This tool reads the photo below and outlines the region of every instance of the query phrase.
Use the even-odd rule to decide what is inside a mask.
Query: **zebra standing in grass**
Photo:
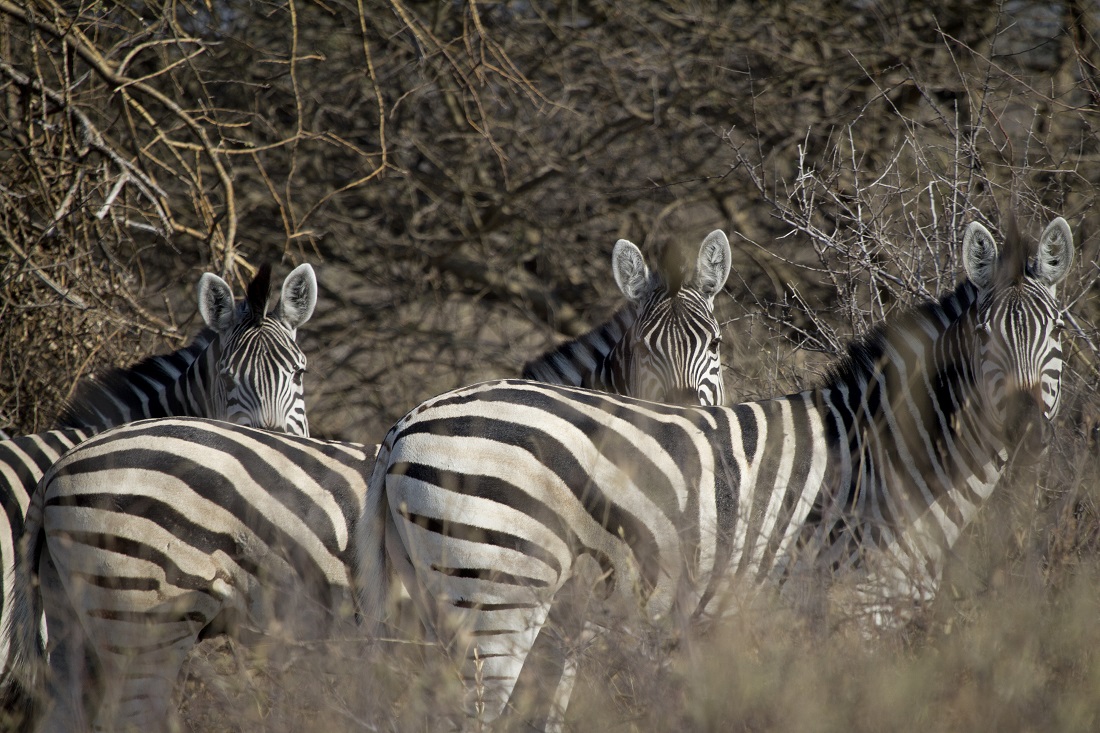
[[[11,690],[38,690],[43,658],[33,635],[40,598],[26,592],[34,585],[28,558],[44,557],[38,568],[51,646],[47,695],[53,704],[42,729],[49,731],[85,730],[95,717],[97,730],[167,730],[173,721],[172,692],[184,659],[199,639],[247,626],[262,633],[284,634],[299,639],[319,639],[354,618],[356,599],[351,587],[354,529],[361,516],[375,448],[357,444],[317,440],[195,418],[167,418],[118,427],[94,436],[64,456],[47,473],[26,517],[30,548],[22,548],[13,617],[5,627],[13,642],[12,674],[0,681],[0,699]],[[99,715],[86,716],[84,704],[98,698],[97,679],[105,686]]]
[[[963,237],[963,260],[968,278],[949,294],[888,322],[853,345],[818,388],[784,397],[732,406],[681,408],[612,397],[589,391],[506,380],[444,393],[414,409],[391,430],[382,444],[369,485],[366,514],[359,526],[358,585],[366,618],[384,619],[391,576],[399,575],[426,624],[459,655],[468,693],[468,713],[488,723],[501,715],[555,598],[584,556],[595,561],[620,595],[636,601],[650,619],[675,623],[722,614],[740,589],[784,576],[800,538],[814,534],[822,561],[865,574],[866,587],[894,598],[927,601],[935,591],[947,551],[996,485],[1010,457],[1034,460],[1043,452],[1059,402],[1062,312],[1054,293],[1073,260],[1072,235],[1061,217],[1047,227],[1032,261],[1014,235],[1002,255],[987,229],[973,222]],[[555,708],[533,722],[537,727],[560,728],[569,689]]]
[[[616,283],[629,302],[605,323],[524,365],[523,378],[548,383],[585,387],[657,402],[711,405],[722,404],[725,398],[720,355],[721,332],[713,313],[715,297],[725,285],[732,264],[729,242],[722,230],[714,230],[702,241],[691,275],[679,282],[649,270],[638,247],[627,240],[618,240],[612,252],[612,268]]]
[[[69,596],[47,605],[53,629],[69,604],[104,604],[78,620],[62,618],[63,628],[87,629],[94,657],[105,670],[103,677],[125,681],[108,690],[99,723],[157,729],[171,719],[171,694],[183,658],[199,637],[228,630],[223,619],[235,613],[251,626],[266,630],[275,620],[289,626],[295,615],[271,597],[306,599],[307,605],[335,612],[352,583],[352,530],[360,517],[373,453],[359,445],[300,440],[192,420],[164,420],[121,428],[97,436],[62,459],[44,485],[62,487],[69,498],[40,495],[28,521],[28,535],[38,543],[29,553],[52,553],[48,545],[81,546],[79,568],[66,560],[59,568],[44,565],[43,587],[66,587]],[[599,371],[615,377],[615,388],[650,399],[721,400],[723,395],[713,301],[729,274],[730,252],[725,235],[717,231],[705,239],[691,275],[677,287],[650,273],[636,247],[627,242],[617,243],[614,261],[617,282],[632,302],[608,323],[527,367],[543,379],[593,380]],[[82,696],[87,670],[69,661],[85,658],[81,637],[69,637],[51,657],[51,697],[57,700],[46,729],[66,730],[86,723]],[[34,674],[32,636],[20,636],[14,641],[25,662],[14,665],[19,674]],[[16,603],[26,613],[13,620],[11,633],[28,634],[34,596]],[[315,635],[317,624],[298,622],[297,628]],[[4,683],[22,687],[33,684],[15,676]],[[348,565],[347,573],[336,572],[334,562]]]
[[[11,586],[16,541],[22,536],[24,520],[33,490],[44,472],[66,451],[100,430],[145,418],[184,415],[203,416],[303,435],[308,435],[302,380],[306,360],[295,340],[297,328],[309,319],[316,304],[317,282],[311,265],[303,264],[284,279],[279,305],[269,314],[270,265],[262,266],[248,288],[245,300],[235,305],[229,284],[211,273],[203,274],[198,283],[199,310],[207,327],[190,345],[172,354],[153,356],[130,368],[113,370],[100,379],[82,381],[58,422],[62,429],[0,441],[0,569],[4,570],[0,587],[0,620],[11,616],[13,597]],[[8,665],[9,636],[0,630],[0,671]]]

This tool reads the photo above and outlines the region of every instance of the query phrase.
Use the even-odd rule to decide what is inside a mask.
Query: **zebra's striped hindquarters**
[[[825,425],[804,395],[735,408],[679,408],[618,398],[584,390],[509,381],[478,385],[430,400],[393,428],[378,457],[368,503],[381,502],[388,556],[430,627],[448,644],[454,640],[469,690],[468,710],[489,721],[500,712],[549,613],[551,602],[583,556],[595,560],[611,587],[630,603],[638,602],[649,620],[659,623],[711,612],[710,602],[722,598],[739,578],[754,582],[777,573],[822,486],[828,456]],[[361,567],[364,594],[385,587],[371,553],[376,541],[368,537]],[[369,509],[362,530],[379,532]]]
[[[46,609],[52,645],[64,653],[51,656],[53,709],[46,727],[59,731],[81,719],[83,680],[65,680],[83,654],[80,637],[85,635],[107,685],[99,725],[159,730],[171,719],[172,692],[184,657],[204,633],[233,630],[238,623],[262,634],[276,633],[298,638],[324,637],[337,621],[351,618],[355,600],[349,591],[348,556],[355,525],[362,511],[366,474],[374,454],[355,444],[317,441],[197,419],[165,419],[140,422],[100,434],[64,457],[43,481],[41,532],[34,537],[53,563],[65,597]]]

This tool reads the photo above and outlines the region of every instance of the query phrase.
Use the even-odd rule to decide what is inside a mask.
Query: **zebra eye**
[[[293,383],[297,386],[301,386],[302,384],[303,376],[306,371],[304,367],[296,370],[293,375],[292,378]]]
[[[722,338],[721,334],[719,334],[714,336],[710,344],[711,350],[717,350],[722,342]]]

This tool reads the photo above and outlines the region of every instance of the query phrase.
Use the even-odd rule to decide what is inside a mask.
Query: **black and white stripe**
[[[795,557],[861,572],[871,604],[883,597],[929,600],[941,576],[943,556],[993,489],[1011,453],[1035,460],[1042,452],[1058,402],[1062,357],[1055,289],[1073,260],[1069,226],[1059,217],[1046,229],[1033,262],[1014,239],[1000,257],[992,236],[979,224],[971,224],[963,239],[963,258],[969,278],[953,292],[898,318],[856,343],[819,388],[786,397],[731,406],[678,408],[561,387],[506,381],[473,386],[436,397],[412,411],[390,431],[381,447],[368,493],[367,515],[360,527],[359,586],[368,618],[383,618],[388,602],[378,594],[393,573],[401,578],[430,629],[464,629],[472,640],[462,671],[468,683],[468,713],[489,722],[501,714],[555,598],[583,556],[595,560],[618,592],[637,602],[651,620],[690,619],[720,614],[741,589],[786,576]],[[556,709],[535,724],[558,728],[568,697],[568,685]],[[793,552],[809,536],[806,552]]]
[[[83,703],[95,698],[96,680],[107,681],[98,730],[164,730],[170,725],[172,691],[184,657],[200,638],[245,624],[254,629],[301,638],[322,638],[337,624],[354,619],[355,596],[350,589],[354,529],[361,516],[374,447],[317,440],[193,418],[167,418],[136,423],[99,433],[65,455],[49,470],[33,500],[26,522],[30,546],[20,563],[14,616],[4,630],[11,634],[15,653],[11,674],[4,679],[4,693],[39,689],[42,657],[34,636],[37,595],[26,592],[35,585],[28,559],[43,555],[39,578],[50,638],[48,693],[52,706],[41,730],[77,731],[90,727]]]
[[[611,319],[585,334],[525,364],[522,378],[551,383],[585,387],[652,401],[680,404],[722,404],[725,398],[720,355],[720,327],[714,315],[714,299],[727,280],[732,258],[727,238],[721,230],[715,230],[702,242],[692,274],[676,284],[649,270],[639,249],[628,240],[618,240],[612,254],[613,273],[620,289],[629,301]]]

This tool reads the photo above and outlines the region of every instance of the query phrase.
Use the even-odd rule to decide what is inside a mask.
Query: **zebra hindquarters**
[[[175,542],[153,521],[100,507],[92,517],[74,516],[73,507],[47,506],[45,517],[50,564],[43,561],[43,589],[55,588],[54,597],[43,597],[50,636],[51,697],[55,702],[45,730],[83,730],[86,717],[94,720],[98,730],[169,731],[177,722],[171,696],[183,663],[206,624],[224,610],[224,600],[215,591],[190,588],[171,572],[187,567],[189,559],[177,547],[172,565],[161,562],[153,548],[169,549]],[[181,575],[192,580],[205,574],[193,564]]]
[[[256,519],[228,487],[243,485],[235,470],[223,466],[224,474],[204,474],[201,495],[183,480],[184,470],[167,471],[165,457],[159,463],[140,461],[123,467],[129,453],[106,448],[100,461],[103,439],[62,459],[44,487],[46,544],[72,613],[72,619],[46,617],[52,640],[55,624],[63,629],[77,661],[90,652],[104,688],[98,716],[84,712],[82,698],[56,707],[50,729],[62,730],[91,716],[99,729],[152,731],[172,729],[178,720],[171,698],[182,664],[199,639],[212,632],[235,632],[232,622],[244,620],[262,632],[279,620],[290,635],[312,628],[312,635],[325,632],[326,624],[317,622],[317,607],[328,601],[328,588],[301,587],[289,548],[279,545],[280,537],[259,535]],[[63,655],[50,664],[95,698],[93,682],[63,666],[70,659]],[[66,604],[55,603],[53,616],[61,616]]]
[[[387,543],[389,559],[404,582],[429,633],[437,639],[460,668],[466,690],[466,714],[482,723],[490,723],[503,713],[528,654],[546,621],[554,595],[569,575],[571,552],[559,537],[525,513],[478,496],[448,490],[446,481],[427,482],[423,472],[415,479],[397,451],[386,482],[389,509]]]

